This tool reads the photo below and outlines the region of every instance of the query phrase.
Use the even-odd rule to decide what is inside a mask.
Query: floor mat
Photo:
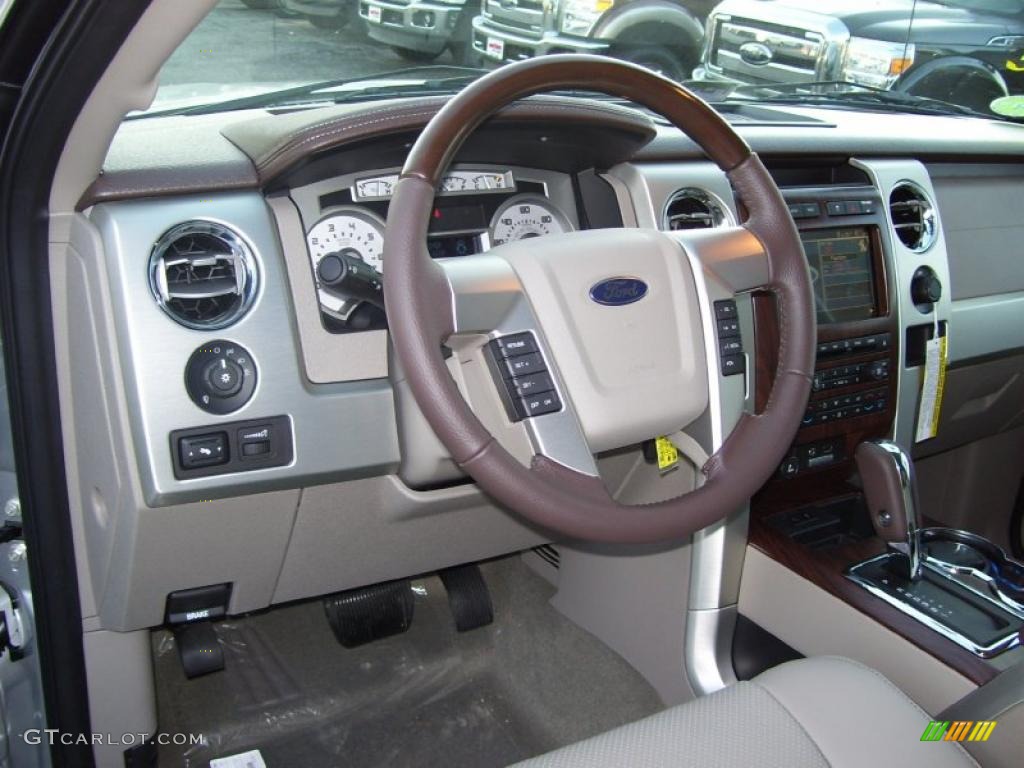
[[[153,635],[160,732],[204,734],[202,745],[160,748],[160,766],[205,766],[214,758],[259,749],[268,768],[335,766],[374,768],[378,766],[439,766],[484,768],[505,765],[587,737],[660,710],[661,704],[653,689],[615,653],[547,605],[553,589],[514,556],[481,566],[494,600],[495,623],[464,634],[456,633],[441,581],[434,577],[415,582],[416,602],[414,623],[407,633],[351,650],[336,644],[319,601],[292,605],[216,625],[227,663],[226,670],[190,681],[183,676],[170,633],[161,630]]]

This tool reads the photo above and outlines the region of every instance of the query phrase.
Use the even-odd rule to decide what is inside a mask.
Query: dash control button
[[[181,464],[183,468],[192,468],[210,466],[228,462],[227,435],[222,432],[210,434],[180,438],[179,449]]]
[[[245,428],[238,431],[238,441],[242,458],[262,457],[272,453],[272,443],[274,435],[271,425],[260,425]]]

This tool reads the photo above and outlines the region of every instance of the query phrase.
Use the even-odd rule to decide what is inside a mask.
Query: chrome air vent
[[[161,308],[182,326],[199,330],[213,330],[225,328],[238,321],[251,307],[258,290],[258,272],[255,257],[249,246],[237,233],[225,226],[214,222],[196,220],[177,225],[162,236],[155,245],[150,257],[149,272],[151,290]]]
[[[663,217],[663,230],[681,230],[704,229],[718,227],[732,222],[727,206],[715,196],[705,190],[697,188],[687,188],[679,190],[671,195],[666,205]]]
[[[919,253],[927,250],[934,243],[938,233],[938,224],[936,211],[930,199],[920,187],[913,183],[904,181],[894,186],[889,199],[889,207],[895,233],[899,239],[908,249]]]

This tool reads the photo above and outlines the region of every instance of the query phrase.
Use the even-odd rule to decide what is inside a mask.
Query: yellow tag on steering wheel
[[[678,464],[679,460],[678,450],[667,437],[662,436],[655,439],[658,469],[663,473],[672,469]]]

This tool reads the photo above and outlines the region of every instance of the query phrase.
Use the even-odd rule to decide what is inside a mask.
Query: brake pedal
[[[414,603],[410,580],[404,579],[346,591],[324,598],[323,603],[328,622],[338,642],[346,648],[354,648],[373,641],[405,632],[411,626],[414,610]]]
[[[171,627],[181,662],[186,678],[191,679],[225,669],[225,663],[223,650],[213,625],[208,620]]]
[[[492,623],[494,617],[492,603],[488,588],[478,565],[463,565],[441,571],[439,575],[446,589],[457,632],[466,632]]]

